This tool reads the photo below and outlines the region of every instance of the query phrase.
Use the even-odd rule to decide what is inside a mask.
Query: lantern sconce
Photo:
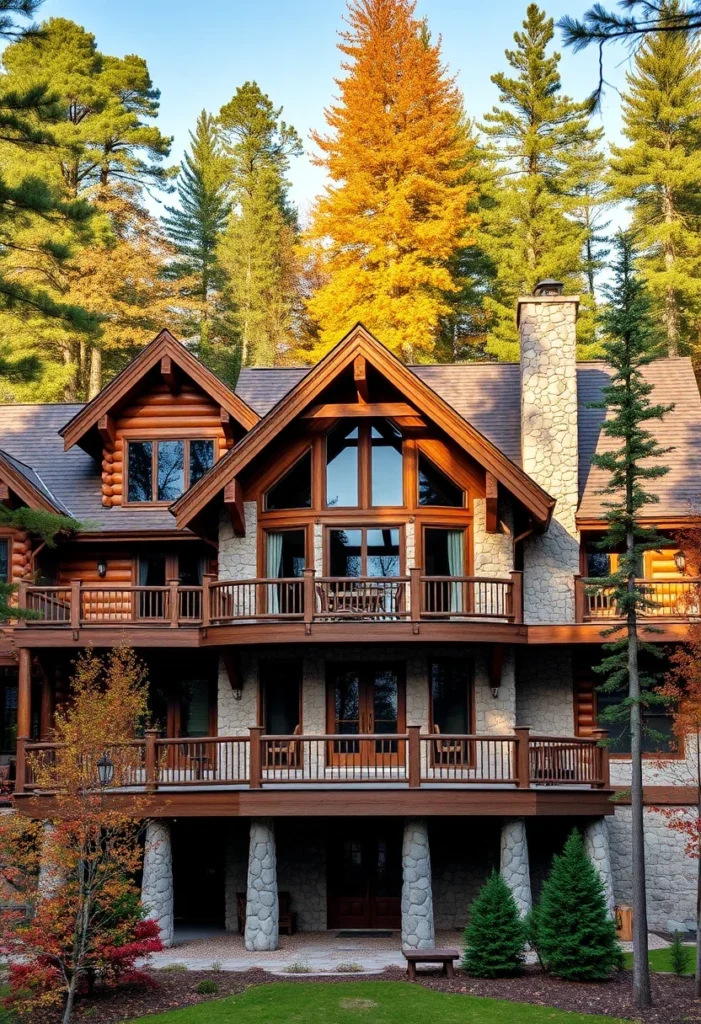
[[[105,558],[99,558],[97,562],[97,573],[100,579],[104,579],[106,575],[107,571],[107,562]]]
[[[115,769],[114,764],[107,754],[103,753],[97,762],[98,779],[101,787],[105,787],[111,784],[114,778]]]
[[[675,565],[680,574],[685,574],[686,570],[686,557],[684,552],[680,550],[675,553],[674,558]]]

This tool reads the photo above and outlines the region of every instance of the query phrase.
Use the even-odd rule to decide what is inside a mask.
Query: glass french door
[[[405,679],[403,666],[393,664],[369,665],[329,665],[327,688],[327,732],[344,738],[330,742],[329,760],[332,764],[361,767],[384,766],[404,763],[404,745],[395,740],[380,738],[384,735],[390,736],[405,732]],[[375,735],[374,740],[356,738],[364,735]]]

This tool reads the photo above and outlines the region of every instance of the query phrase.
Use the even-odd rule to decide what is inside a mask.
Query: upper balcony
[[[674,579],[639,579],[638,584],[644,591],[650,605],[638,614],[639,619],[672,622],[685,622],[700,615],[701,577],[683,577]],[[590,623],[614,621],[622,618],[611,588],[576,577],[575,582],[575,618],[577,623]]]
[[[96,584],[73,580],[69,586],[20,585],[18,604],[38,617],[19,620],[18,626],[42,646],[41,635],[60,643],[60,634],[103,629],[130,633],[137,643],[146,631],[179,630],[162,636],[163,642],[170,643],[175,636],[190,636],[194,644],[228,642],[230,629],[233,639],[253,630],[257,639],[264,637],[265,627],[275,627],[270,636],[280,638],[280,629],[287,626],[288,638],[310,636],[315,629],[333,626],[335,639],[341,624],[390,627],[390,636],[413,635],[431,623],[434,633],[446,624],[468,624],[494,627],[520,625],[523,621],[522,573],[513,572],[506,578],[463,576],[425,576],[420,569],[411,569],[406,576],[348,578],[317,576],[314,569],[306,569],[301,577],[222,581],[206,575],[202,586],[182,586],[176,579],[161,587]]]

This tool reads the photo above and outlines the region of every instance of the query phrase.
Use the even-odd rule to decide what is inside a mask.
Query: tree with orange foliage
[[[318,329],[312,347],[302,355],[314,362],[324,355],[359,319],[393,351],[407,361],[428,361],[433,355],[442,321],[452,313],[451,301],[465,286],[455,279],[456,253],[472,242],[477,218],[467,210],[476,190],[470,179],[470,156],[473,145],[454,78],[449,76],[441,61],[440,42],[432,43],[425,21],[416,19],[414,0],[349,0],[348,29],[340,34],[345,77],[339,80],[340,100],[324,112],[331,134],[311,133],[321,152],[315,163],[326,168],[331,182],[316,202],[306,239],[305,256],[323,282],[307,303],[308,312]]]
[[[69,1023],[77,995],[91,988],[96,979],[109,986],[133,974],[135,960],[161,948],[157,924],[147,919],[134,878],[142,860],[139,836],[143,814],[135,800],[128,812],[115,805],[108,790],[129,785],[140,776],[143,746],[134,741],[134,732],[146,715],[146,672],[129,648],[117,648],[101,659],[88,650],[77,659],[70,705],[56,712],[54,746],[50,751],[37,750],[29,756],[29,772],[36,787],[54,793],[55,814],[43,826],[14,814],[0,818],[0,862],[5,889],[17,893],[28,908],[27,921],[18,921],[17,909],[2,913],[3,951],[10,959],[10,982],[14,1006],[21,1011],[63,1005],[63,1023]]]

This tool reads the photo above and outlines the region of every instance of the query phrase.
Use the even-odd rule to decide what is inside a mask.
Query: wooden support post
[[[249,788],[254,789],[261,789],[261,755],[263,727],[257,725],[250,727],[250,746],[249,769]]]
[[[224,506],[229,515],[233,531],[235,536],[244,537],[246,532],[245,521],[245,511],[243,497],[243,491],[239,480],[236,478],[226,484],[224,490]]]
[[[171,628],[178,628],[179,624],[179,614],[180,610],[179,605],[179,589],[180,583],[179,579],[168,579],[170,609],[169,624]]]
[[[512,571],[510,574],[512,584],[511,593],[511,612],[514,623],[520,624],[524,622],[523,605],[523,573],[519,571]]]
[[[20,648],[18,654],[18,695],[17,718],[17,733],[18,737],[29,740],[31,736],[31,651],[27,648]]]
[[[408,776],[410,789],[418,789],[420,785],[421,770],[420,769],[420,726],[411,725],[407,726],[408,740]]]
[[[485,527],[487,533],[495,534],[498,530],[498,483],[493,474],[488,471],[485,474],[485,490],[486,494],[485,503],[486,508]]]
[[[600,782],[597,788],[610,788],[610,773],[609,750],[608,741],[609,733],[607,729],[597,728],[592,729],[592,737],[597,740],[598,744],[597,749],[599,756],[599,774]]]
[[[152,728],[145,730],[145,757],[146,789],[149,793],[156,790],[158,782],[157,773],[157,753],[156,740],[159,735],[159,730]]]
[[[411,620],[415,625],[414,632],[418,632],[418,624],[421,618],[422,606],[422,585],[421,581],[422,569],[419,567],[409,569],[409,592],[410,614]]]
[[[71,579],[70,584],[70,589],[71,593],[70,600],[70,620],[71,628],[76,629],[80,628],[81,612],[81,579]]]
[[[517,781],[518,788],[530,788],[530,726],[514,727],[514,731],[516,742],[516,755]]]
[[[575,623],[583,623],[585,620],[585,598],[586,600],[585,586],[580,574],[575,574],[574,579],[575,616]]]
[[[305,568],[303,572],[303,593],[304,621],[307,633],[309,632],[314,618],[315,610],[315,568]]]
[[[26,775],[26,752],[25,748],[27,740],[23,737],[18,737],[16,745],[16,760],[15,783],[14,790],[15,794],[21,794],[25,791]]]
[[[18,607],[21,609],[27,609],[28,588],[29,584],[26,580],[19,581],[18,590]],[[16,624],[19,627],[26,627],[27,621],[25,618],[19,617]]]
[[[202,595],[202,627],[210,626],[211,620],[211,610],[212,584],[216,582],[217,578],[216,574],[203,574],[202,581],[203,588]]]

